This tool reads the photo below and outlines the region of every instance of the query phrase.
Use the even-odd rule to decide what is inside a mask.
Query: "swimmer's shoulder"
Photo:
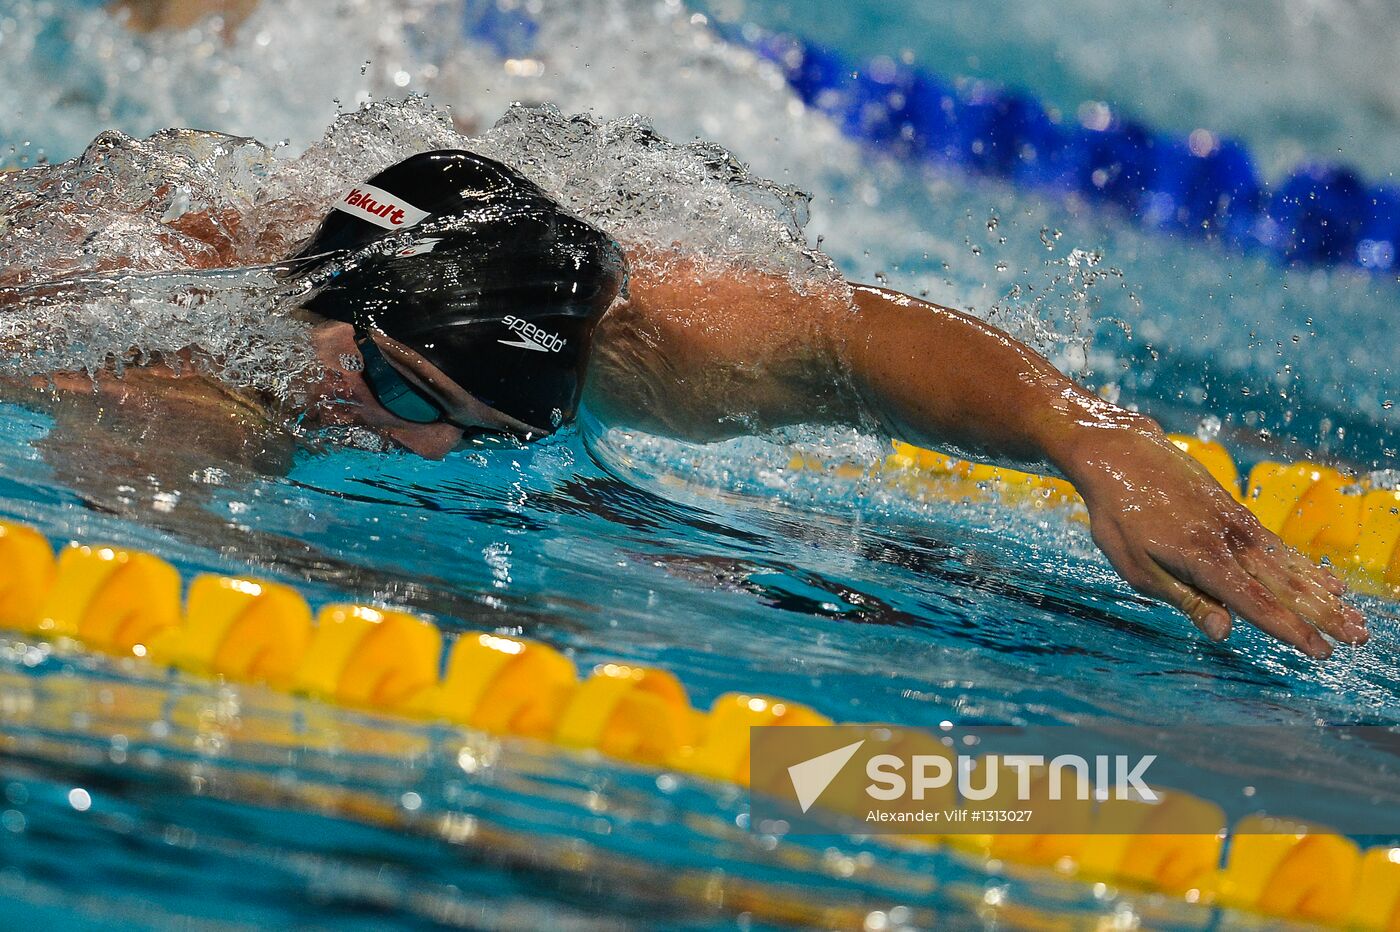
[[[801,287],[785,275],[684,252],[625,246],[628,265],[627,293],[604,316],[596,333],[605,339],[633,341],[640,338],[669,353],[695,353],[703,360],[717,356],[768,354],[795,340],[807,342],[819,339],[839,317],[849,314],[853,302],[850,286],[839,278],[829,283],[804,280]]]
[[[627,297],[614,303],[595,328],[586,379],[586,404],[603,422],[696,439],[721,439],[742,431],[782,425],[788,413],[831,392],[831,342],[836,315],[850,313],[850,290],[800,291],[784,276],[679,253],[628,249],[629,276]]]

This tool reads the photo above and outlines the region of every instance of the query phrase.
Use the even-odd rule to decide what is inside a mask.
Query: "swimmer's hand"
[[[1212,641],[1222,641],[1231,631],[1231,613],[1314,658],[1327,658],[1333,650],[1319,631],[1350,644],[1364,644],[1369,637],[1362,614],[1342,601],[1345,586],[1328,571],[1314,565],[1261,525],[1249,511],[1234,500],[1199,464],[1176,448],[1150,419],[1123,414],[1087,427],[1075,450],[1060,458],[1061,467],[1087,502],[1094,539],[1121,575],[1136,589],[1179,608]]]

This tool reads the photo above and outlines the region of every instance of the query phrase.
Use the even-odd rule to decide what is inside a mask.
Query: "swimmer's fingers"
[[[1258,524],[1257,520],[1250,520],[1253,526],[1250,541],[1256,549],[1281,561],[1291,569],[1296,579],[1317,593],[1338,596],[1344,595],[1348,587],[1327,568],[1316,564],[1299,552],[1290,547],[1277,535]]]
[[[1346,586],[1323,567],[1318,566],[1261,525],[1255,517],[1239,506],[1222,509],[1216,547],[1224,559],[1231,557],[1247,573],[1262,584],[1283,607],[1303,620],[1340,641],[1352,644],[1363,644],[1368,638],[1364,616],[1341,599]]]
[[[1335,597],[1339,597],[1347,593],[1347,586],[1329,568],[1317,565],[1301,553],[1285,544],[1281,538],[1260,526],[1258,530],[1264,539],[1263,548],[1270,553],[1283,552],[1301,578],[1305,579],[1318,590]]]
[[[1369,638],[1363,614],[1342,600],[1316,566],[1268,532],[1261,530],[1264,535],[1259,545],[1242,548],[1237,556],[1240,565],[1271,592],[1281,603],[1337,640],[1352,644],[1364,644]]]
[[[1128,434],[1125,446],[1113,446],[1116,438],[1100,439],[1094,457],[1067,468],[1089,507],[1093,537],[1122,575],[1138,589],[1177,606],[1209,637],[1224,637],[1230,629],[1226,612],[1232,612],[1282,642],[1318,659],[1329,656],[1332,648],[1321,632],[1354,644],[1366,641],[1364,618],[1340,599],[1346,588],[1326,571],[1287,547],[1195,463],[1160,436],[1150,433]]]
[[[1332,648],[1312,624],[1282,602],[1265,584],[1245,570],[1229,551],[1207,553],[1166,550],[1152,555],[1153,559],[1179,580],[1215,599],[1225,607],[1266,633],[1316,659],[1325,659],[1331,655]]]
[[[1231,613],[1218,601],[1180,579],[1144,553],[1133,556],[1116,527],[1110,522],[1094,527],[1094,539],[1109,557],[1124,579],[1139,592],[1167,603],[1185,614],[1200,631],[1213,641],[1222,641],[1229,635],[1231,628]]]
[[[1180,580],[1149,558],[1150,566],[1144,570],[1139,581],[1128,579],[1130,583],[1143,592],[1167,602],[1187,616],[1197,628],[1211,640],[1217,642],[1225,640],[1231,631],[1231,614],[1223,605],[1200,590]]]
[[[1346,594],[1348,587],[1330,568],[1315,565],[1299,554],[1294,554],[1300,559],[1316,574],[1316,580],[1318,584],[1334,595],[1340,596]]]

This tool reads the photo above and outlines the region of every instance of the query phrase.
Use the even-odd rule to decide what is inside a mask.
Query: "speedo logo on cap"
[[[507,315],[502,322],[521,338],[517,341],[498,340],[497,342],[504,345],[541,352],[557,352],[563,349],[567,341],[562,337],[543,330],[534,324],[511,315]]]
[[[352,188],[335,206],[336,209],[389,230],[400,230],[414,226],[428,217],[428,213],[410,204],[403,199],[373,185],[362,184]]]

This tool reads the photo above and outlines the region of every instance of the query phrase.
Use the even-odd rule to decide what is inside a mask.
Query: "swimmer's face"
[[[385,357],[403,377],[435,398],[451,414],[453,423],[418,424],[398,417],[380,403],[364,378],[364,361],[352,325],[338,321],[323,321],[313,328],[313,344],[326,373],[310,406],[322,423],[365,426],[414,453],[432,459],[441,459],[461,441],[466,426],[501,431],[518,431],[525,426],[481,404],[415,351],[375,331],[370,334]]]

